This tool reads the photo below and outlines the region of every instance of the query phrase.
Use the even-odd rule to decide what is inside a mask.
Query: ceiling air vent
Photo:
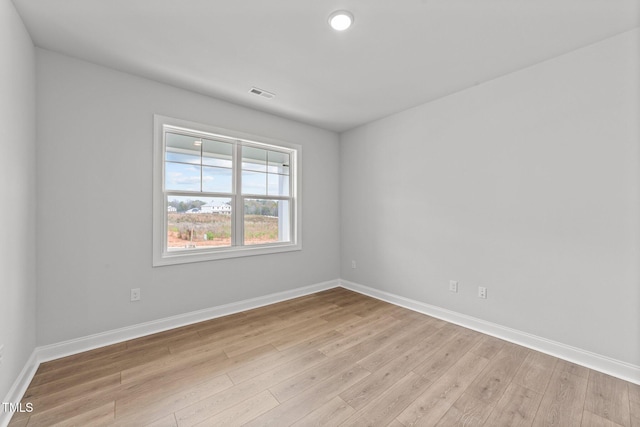
[[[255,87],[252,87],[249,92],[256,95],[263,97],[267,99],[273,99],[276,95],[272,93]]]

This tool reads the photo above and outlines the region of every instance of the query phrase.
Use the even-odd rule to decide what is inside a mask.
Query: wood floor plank
[[[222,327],[218,325],[213,325],[209,328],[197,330],[202,343],[208,343],[215,342],[222,346],[223,345],[236,342],[242,339],[248,339],[254,336],[259,335],[267,331],[271,331],[277,328],[286,322],[275,315],[257,319],[246,318],[237,324],[232,324]],[[171,345],[170,349],[175,352],[191,348],[198,345],[198,343],[186,343],[181,345]]]
[[[124,342],[102,347],[92,350],[50,361],[42,363],[38,368],[37,375],[41,375],[47,372],[81,364],[88,361],[93,361],[100,358],[109,356],[114,354],[118,354],[127,349],[127,343],[125,342]]]
[[[300,358],[309,353],[318,353],[318,347],[337,338],[342,335],[335,331],[331,331],[322,335],[314,337],[309,340],[289,349],[268,354],[264,357],[245,363],[233,370],[226,372],[235,384],[242,382],[278,367]]]
[[[331,314],[333,312],[342,310],[342,308],[335,304],[318,304],[318,302],[314,302],[314,304],[310,306],[305,306],[278,312],[277,317],[283,320],[300,321],[315,318],[322,318],[322,316]]]
[[[523,348],[513,344],[506,343],[496,356],[492,359],[486,367],[476,378],[436,424],[440,426],[459,425],[482,425],[502,396],[526,357],[529,350]]]
[[[271,409],[279,405],[279,403],[268,390],[266,390],[221,412],[202,422],[198,426],[226,426],[230,427],[241,426],[251,420]]]
[[[258,338],[255,338],[278,330],[289,323],[274,316],[273,318],[266,320],[261,320],[245,324],[244,326],[233,327],[225,328],[212,334],[206,334],[201,331],[197,331],[201,336],[201,340],[194,342],[187,342],[171,345],[169,347],[172,353],[179,353],[200,347],[207,344],[213,345],[217,348],[225,348],[239,343],[248,342],[252,343]]]
[[[446,413],[453,404],[484,369],[489,362],[487,359],[471,352],[464,355],[442,376],[412,402],[397,418],[404,426],[433,426]]]
[[[377,312],[382,309],[389,309],[389,308],[393,309],[394,306],[388,303],[378,300],[374,300],[366,306],[362,307],[357,310],[353,310],[353,313],[359,316],[363,317],[367,317]]]
[[[358,410],[365,406],[369,402],[380,395],[386,390],[398,381],[407,376],[411,369],[417,362],[412,360],[412,358],[424,358],[417,350],[415,353],[411,353],[393,360],[343,392],[340,397],[351,406]]]
[[[502,396],[485,422],[485,426],[524,427],[531,426],[542,398],[543,394],[534,391],[512,382],[507,388]]]
[[[313,318],[290,324],[284,324],[277,330],[266,331],[249,339],[236,340],[232,343],[229,343],[222,346],[225,353],[230,357],[243,353],[263,345],[269,344],[279,337],[286,336],[309,330],[313,330],[319,326],[328,323],[324,320],[319,318]]]
[[[324,298],[323,301],[325,303],[335,304],[344,309],[351,309],[356,307],[354,306],[360,306],[367,302],[365,297],[364,299],[362,295],[351,295],[337,296],[333,298]]]
[[[411,372],[406,375],[381,394],[367,403],[364,407],[341,424],[345,426],[384,426],[392,422],[406,407],[412,403],[415,397],[423,393],[431,384],[431,380]]]
[[[556,363],[556,367],[553,369],[559,371],[569,373],[576,376],[584,379],[588,379],[590,370],[587,368],[576,364],[571,362],[560,359],[558,359]]]
[[[198,353],[187,355],[173,355],[159,360],[153,361],[130,368],[121,370],[121,380],[122,384],[128,384],[162,376],[174,376],[179,375],[184,376],[202,369],[216,369],[220,369],[228,365],[233,367],[235,360],[229,359],[223,351],[215,349],[211,349],[211,351],[203,351]]]
[[[214,378],[196,383],[195,379],[188,385],[181,386],[177,385],[164,389],[154,390],[147,393],[125,399],[116,399],[115,425],[126,426],[143,425],[149,422],[173,413],[180,409],[217,393],[232,386],[231,381],[225,374]]]
[[[435,318],[419,312],[407,309],[401,309],[391,314],[391,316],[399,320],[408,320],[424,324],[430,323],[435,327],[439,327],[443,326],[448,323]]]
[[[432,382],[436,380],[453,365],[461,357],[482,338],[482,335],[472,330],[464,329],[453,340],[448,342],[429,357],[412,370],[419,375],[429,378]]]
[[[339,319],[333,319],[325,317],[320,317],[327,322],[309,328],[285,335],[277,335],[272,336],[270,343],[276,348],[281,351],[297,346],[304,343],[310,339],[314,339],[329,332],[340,335],[340,337],[344,337],[343,334],[335,330],[337,325],[347,325],[359,321],[361,318],[352,314],[347,313],[340,316]]]
[[[404,377],[416,366],[436,352],[440,347],[454,340],[457,336],[457,333],[450,337],[442,336],[438,334],[432,336],[433,339],[423,341],[403,353],[398,354],[386,364],[375,369],[369,369],[372,373],[371,375],[346,390],[339,396],[355,409],[360,409],[372,399],[378,396],[394,383]],[[360,362],[357,363],[362,366]]]
[[[113,352],[94,358],[88,358],[84,360],[69,364],[64,367],[57,369],[53,372],[44,374],[39,376],[41,380],[46,378],[66,375],[93,370],[98,367],[115,365],[118,368],[145,362],[149,360],[154,359],[156,355],[164,356],[168,354],[167,348],[149,348],[122,349],[121,351]]]
[[[255,318],[247,316],[244,312],[239,312],[215,318],[197,323],[195,329],[199,335],[204,336],[208,334],[213,334],[220,331],[241,327],[247,323],[255,321]]]
[[[347,307],[341,307],[337,310],[335,310],[325,314],[323,314],[319,317],[328,321],[337,320],[339,321],[345,318],[350,318],[354,317],[360,320],[363,318],[356,315]]]
[[[589,377],[585,401],[584,409],[598,416],[623,426],[630,427],[629,395],[627,383],[621,380],[602,373],[591,371]]]
[[[205,364],[192,369],[169,371],[163,374],[134,381],[122,384],[117,393],[117,401],[124,402],[135,399],[141,396],[158,395],[162,396],[191,386],[195,386],[202,382],[218,379],[225,376],[223,372],[215,368],[216,365],[208,366]]]
[[[406,328],[406,322],[400,321],[394,319],[387,324],[381,327],[371,331],[371,333],[359,337],[350,343],[348,347],[343,349],[334,354],[337,355],[347,353],[356,360],[362,359],[370,354],[374,351],[393,339],[399,332]],[[335,340],[335,342],[344,342],[344,338],[340,340]],[[330,357],[332,354],[328,354]],[[327,346],[322,347],[326,348]]]
[[[581,427],[624,427],[619,424],[613,422],[605,418],[599,416],[587,410],[583,412]]]
[[[34,411],[29,419],[28,427],[37,427],[42,426],[46,427],[57,424],[64,424],[69,419],[76,417],[81,417],[109,403],[112,403],[117,398],[117,391],[112,390],[101,393],[96,393],[84,395],[81,397],[64,403],[55,407],[41,411],[34,407]]]
[[[110,390],[116,392],[120,387],[120,373],[116,373],[90,382],[82,383],[65,389],[57,390],[54,389],[40,390],[36,387],[28,390],[23,399],[25,402],[29,402],[39,411],[43,411],[51,409],[57,406],[63,405],[71,400],[75,400],[87,395],[104,393]]]
[[[226,373],[246,364],[269,357],[272,354],[278,353],[278,350],[274,348],[271,344],[267,344],[253,349],[233,357],[228,358],[209,365],[210,371],[215,371],[221,373]],[[188,360],[188,358],[201,354],[195,350],[194,352],[184,353],[180,353],[178,356]],[[203,346],[204,348],[209,346]]]
[[[145,425],[145,427],[178,427],[177,420],[176,422],[175,414],[170,414],[166,416],[165,416],[150,423]]]
[[[462,328],[455,325],[449,324],[441,328],[433,329],[430,323],[413,334],[400,335],[395,343],[392,343],[388,346],[383,346],[366,357],[359,360],[358,364],[368,370],[373,372],[391,361],[404,354],[411,353],[414,359],[421,354],[430,355],[440,347],[450,340],[452,340]],[[424,360],[426,356],[419,359]]]
[[[243,314],[248,318],[256,319],[274,316],[276,317],[280,314],[290,310],[294,310],[301,307],[312,307],[323,300],[316,294],[311,294],[303,296],[256,308],[244,311]]]
[[[629,397],[630,401],[640,403],[640,385],[631,383],[628,383],[629,391]]]
[[[144,347],[148,348],[154,346],[167,347],[175,343],[184,341],[188,342],[198,340],[200,336],[197,331],[197,327],[190,326],[174,329],[158,333],[135,339],[127,341],[127,349],[132,349]]]
[[[351,416],[355,411],[354,409],[341,399],[336,397],[331,400],[310,413],[292,425],[292,427],[305,427],[338,425]]]
[[[499,339],[491,336],[486,335],[481,337],[480,341],[470,349],[470,351],[486,359],[490,359],[494,357],[505,345],[505,341]]]
[[[35,376],[31,384],[33,386],[43,385],[49,383],[53,383],[54,389],[59,390],[77,384],[84,382],[90,382],[102,377],[108,376],[129,368],[165,358],[171,356],[167,347],[147,349],[143,348],[131,350],[126,350],[93,360],[91,359],[53,371],[51,371]]]
[[[30,414],[23,415],[25,414],[15,413],[12,417],[8,425],[8,427],[26,427],[28,424],[30,418]]]
[[[345,389],[370,374],[369,372],[356,365],[349,365],[345,370],[344,365],[341,369],[296,396],[289,399],[247,424],[250,427],[258,427],[290,425],[319,408],[338,395]]]
[[[325,355],[317,351],[308,354],[287,364],[271,370],[260,375],[247,380],[227,389],[222,392],[201,400],[176,412],[176,417],[180,426],[190,426],[195,425],[210,417],[243,401],[253,393],[261,392],[282,382],[296,375],[301,372],[309,369],[327,359]]]
[[[502,396],[507,387],[513,379],[516,373],[529,353],[529,350],[513,344],[505,344],[498,354],[491,360],[485,369],[468,388],[460,399],[466,396],[471,396],[477,400],[483,402],[489,406],[494,406]]]
[[[640,402],[634,401],[630,401],[631,426],[634,427],[640,427]]]
[[[513,380],[515,383],[541,394],[544,394],[552,374],[554,370],[557,359],[551,356],[535,351],[531,351],[516,374]]]
[[[371,328],[375,325],[382,324],[387,321],[392,317],[390,313],[392,309],[388,307],[384,307],[378,310],[373,314],[356,322],[350,323],[346,325],[340,325],[335,327],[336,330],[346,336],[358,333],[369,328]]]
[[[115,412],[115,402],[109,402],[91,410],[72,417],[58,423],[52,424],[51,427],[85,426],[106,426],[110,425],[114,422]]]
[[[480,400],[476,399],[471,396],[463,396],[464,400],[461,396],[440,419],[435,425],[435,427],[470,427],[483,426],[485,421],[488,417],[493,409],[493,407]],[[494,427],[488,425],[485,427]]]
[[[349,354],[338,357],[331,357],[313,367],[294,376],[270,388],[270,390],[273,394],[280,402],[284,402],[306,391],[306,390],[323,381],[337,371],[340,371],[343,367],[355,364],[353,359]]]
[[[367,298],[363,298],[363,295],[354,294],[354,295],[345,297],[338,300],[332,300],[333,303],[340,306],[344,308],[349,308],[353,313],[372,304],[375,302]]]
[[[582,415],[586,394],[588,379],[569,372],[564,363],[557,363],[534,420],[533,426],[540,427],[550,427],[554,426],[563,427],[580,426],[582,419]]]

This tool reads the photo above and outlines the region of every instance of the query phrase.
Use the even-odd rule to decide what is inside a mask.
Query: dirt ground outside
[[[177,249],[207,247],[222,247],[231,245],[231,216],[215,213],[169,213],[168,218],[168,228],[167,243],[168,249]],[[245,215],[245,245],[278,242],[278,217],[259,215]]]

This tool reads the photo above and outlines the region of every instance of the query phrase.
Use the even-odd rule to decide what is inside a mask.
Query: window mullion
[[[232,227],[233,227],[232,240],[232,246],[242,246],[244,241],[243,219],[244,213],[244,203],[242,195],[242,147],[240,143],[236,143],[234,146],[233,168],[234,172],[234,189]]]

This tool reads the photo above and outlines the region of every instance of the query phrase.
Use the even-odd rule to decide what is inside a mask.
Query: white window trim
[[[184,120],[154,114],[153,178],[153,267],[160,266],[197,262],[297,251],[302,249],[302,220],[301,216],[302,208],[301,173],[302,147],[299,145],[236,131]],[[164,177],[165,151],[163,133],[163,129],[165,125],[205,132],[226,139],[233,139],[258,146],[269,146],[280,147],[294,150],[290,168],[291,190],[294,196],[292,200],[293,206],[291,210],[294,224],[292,228],[291,242],[282,242],[252,246],[237,246],[218,248],[206,248],[190,251],[169,252],[165,250],[165,242],[167,234],[166,225],[167,210],[164,191]],[[240,228],[236,223],[235,228],[236,232]]]

